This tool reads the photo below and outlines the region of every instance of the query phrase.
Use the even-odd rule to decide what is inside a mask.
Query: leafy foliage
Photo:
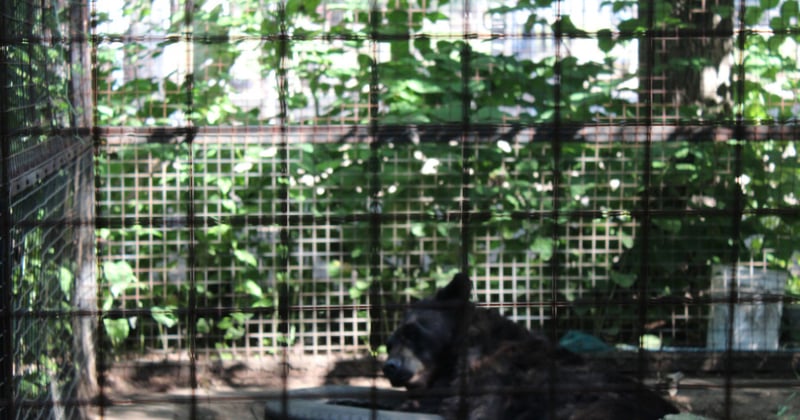
[[[364,304],[375,287],[390,291],[393,278],[411,278],[408,294],[422,294],[460,262],[460,224],[446,215],[458,214],[465,171],[469,173],[469,203],[474,214],[487,215],[470,226],[472,237],[491,238],[471,249],[471,264],[484,265],[518,257],[541,268],[540,289],[551,290],[552,270],[561,270],[569,280],[557,286],[561,298],[574,303],[577,316],[594,315],[596,329],[635,343],[639,338],[622,336],[632,310],[594,301],[587,307],[581,300],[595,292],[612,297],[626,294],[636,299],[684,296],[704,289],[710,265],[765,254],[772,267],[788,268],[796,251],[790,239],[798,230],[797,214],[789,212],[800,194],[796,180],[800,173],[794,142],[761,141],[691,142],[678,140],[649,146],[651,167],[643,168],[645,146],[620,143],[596,144],[501,138],[477,144],[465,159],[459,143],[414,141],[415,125],[448,123],[597,124],[639,120],[642,106],[640,70],[615,64],[637,44],[642,45],[649,30],[692,30],[697,23],[681,19],[685,2],[655,2],[653,13],[636,14],[637,1],[605,1],[600,7],[622,17],[616,27],[581,28],[569,14],[553,18],[552,0],[522,1],[490,10],[490,14],[509,18],[524,15],[523,34],[546,33],[561,54],[504,54],[491,50],[491,41],[433,36],[437,29],[455,20],[445,12],[446,0],[426,8],[419,2],[400,0],[381,11],[366,10],[361,2],[269,2],[238,0],[224,4],[197,1],[189,29],[182,11],[171,16],[168,25],[149,29],[177,35],[192,29],[195,49],[191,69],[158,76],[121,80],[115,75],[136,61],[156,59],[185,41],[175,35],[156,47],[138,43],[98,45],[99,91],[110,93],[98,107],[103,125],[228,125],[285,123],[295,125],[327,123],[405,125],[412,140],[374,149],[362,144],[305,144],[285,150],[272,146],[237,148],[150,145],[118,150],[103,163],[111,179],[136,170],[135,155],[162,163],[168,170],[156,175],[156,186],[191,184],[205,195],[192,197],[201,206],[218,205],[225,217],[270,214],[285,190],[291,211],[343,220],[379,208],[381,214],[408,214],[410,203],[420,202],[421,213],[391,237],[380,237],[380,252],[387,269],[378,279],[370,271],[369,222],[362,219],[341,225],[342,254],[325,262],[325,273],[332,278],[354,279],[347,288],[348,299]],[[227,219],[194,231],[197,271],[206,272],[215,289],[188,290],[188,282],[139,282],[131,279],[159,266],[146,264],[131,272],[121,260],[105,265],[107,306],[129,305],[120,292],[139,289],[153,321],[166,331],[184,327],[179,313],[193,293],[205,303],[247,310],[196,319],[197,333],[225,332],[221,346],[243,340],[249,316],[277,305],[279,283],[295,295],[314,287],[286,277],[278,267],[282,252],[299,259],[295,236],[282,241],[255,241]],[[732,101],[722,107],[697,100],[678,106],[678,122],[733,121],[738,114],[748,123],[787,122],[797,111],[787,104],[798,92],[797,57],[781,52],[800,40],[788,26],[798,18],[796,0],[748,5],[743,20],[748,27],[757,27],[768,15],[770,31],[742,32],[744,43],[730,42],[731,67]],[[247,51],[257,51],[257,75],[278,98],[262,110],[235,99],[249,93],[231,68],[245,62]],[[155,214],[168,214],[191,198],[169,189],[167,203],[151,203],[129,196],[107,216],[120,217],[149,209]],[[138,238],[169,244],[179,242],[181,233],[128,225],[101,233],[112,243]],[[702,54],[659,62],[654,70],[697,75],[720,64]],[[583,256],[573,237],[607,237],[607,252]],[[127,5],[128,14],[146,24],[151,1]],[[707,12],[718,21],[733,22],[734,10],[723,3]],[[587,58],[569,50],[572,41],[591,42],[598,53]],[[145,255],[184,253],[185,248],[154,242]],[[105,320],[111,339],[129,334],[120,320]],[[439,238],[448,246],[431,251],[424,239]],[[259,166],[278,161],[290,163],[287,171]],[[282,332],[283,343],[296,341],[296,330]],[[737,177],[734,160],[741,159],[742,175]],[[649,296],[637,296],[644,280]],[[662,320],[666,315],[655,310],[647,315]],[[298,229],[291,234],[301,238],[308,232]],[[730,237],[738,223],[740,236]],[[576,268],[593,265],[591,272]]]

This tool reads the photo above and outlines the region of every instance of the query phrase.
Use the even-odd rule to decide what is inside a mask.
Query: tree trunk
[[[718,0],[706,1],[698,0],[658,1],[654,2],[639,0],[639,15],[642,22],[646,24],[652,20],[652,35],[639,42],[640,97],[651,104],[652,117],[659,120],[691,119],[716,120],[729,116],[732,109],[731,94],[731,75],[733,60],[733,15],[734,5],[732,0]],[[656,7],[651,16],[651,3]],[[729,11],[720,15],[721,10]]]
[[[77,313],[73,320],[73,343],[75,359],[77,363],[77,396],[80,402],[80,414],[82,418],[89,418],[87,402],[95,398],[98,392],[95,345],[97,323],[97,296],[98,292],[94,226],[95,194],[94,176],[92,139],[91,135],[93,124],[92,67],[88,18],[89,14],[89,4],[85,1],[74,1],[69,4],[70,50],[70,99],[73,106],[72,124],[87,145],[80,157],[74,176],[76,223],[74,227],[76,242],[76,267],[75,284],[72,304]]]

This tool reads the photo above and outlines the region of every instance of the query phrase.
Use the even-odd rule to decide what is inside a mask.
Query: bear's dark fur
[[[383,367],[384,374],[394,386],[404,386],[416,397],[403,408],[438,413],[449,419],[559,419],[582,420],[607,419],[658,419],[677,410],[657,394],[635,381],[614,373],[593,370],[577,355],[553,345],[544,335],[530,331],[503,317],[497,311],[479,308],[469,301],[471,282],[465,274],[457,274],[447,286],[437,292],[434,297],[417,302],[405,313],[403,321],[387,341],[388,358]]]

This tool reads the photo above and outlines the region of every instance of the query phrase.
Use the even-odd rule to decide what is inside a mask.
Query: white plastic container
[[[748,266],[738,266],[735,278],[736,290],[733,319],[732,349],[742,351],[766,351],[778,349],[783,297],[787,279],[786,272]],[[729,303],[731,296],[731,287],[734,283],[732,266],[712,266],[711,291],[712,302],[707,337],[707,350],[727,350],[728,327],[731,320],[729,312]]]

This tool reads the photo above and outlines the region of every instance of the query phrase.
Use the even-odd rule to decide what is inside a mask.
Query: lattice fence
[[[214,355],[243,353],[250,356],[272,354],[288,343],[312,354],[366,350],[393,325],[385,311],[411,297],[425,295],[460,267],[463,252],[468,254],[477,299],[536,329],[556,323],[559,336],[571,328],[594,331],[616,342],[635,342],[645,330],[673,347],[701,347],[706,343],[712,260],[733,254],[730,238],[738,219],[793,218],[793,208],[736,210],[732,205],[739,198],[734,174],[739,146],[729,141],[731,130],[696,127],[666,129],[591,127],[560,132],[510,127],[485,127],[467,138],[457,127],[395,127],[371,135],[367,129],[316,127],[202,129],[196,132],[165,137],[143,131],[108,130],[105,147],[110,157],[102,168],[100,207],[104,225],[117,231],[104,240],[104,264],[128,262],[138,282],[119,295],[126,309],[119,316],[138,315],[136,341],[165,350],[187,347],[185,315],[197,317],[197,351]],[[180,320],[166,329],[151,314],[176,296],[186,299],[164,310]],[[755,141],[792,132],[766,129],[748,132]],[[742,260],[742,264],[765,269],[764,251]],[[773,171],[775,179],[790,179],[796,168],[789,164]],[[643,190],[643,166],[655,167],[651,188]],[[784,155],[792,142],[775,142],[774,155]],[[650,280],[644,287],[633,281],[646,269]],[[648,217],[649,235],[643,239],[641,219]],[[681,165],[705,165],[699,175]],[[288,319],[279,319],[280,303],[287,305]],[[553,161],[555,138],[561,159]],[[750,236],[740,225],[742,240]],[[641,320],[637,307],[648,314]],[[775,241],[791,241],[779,234]]]

